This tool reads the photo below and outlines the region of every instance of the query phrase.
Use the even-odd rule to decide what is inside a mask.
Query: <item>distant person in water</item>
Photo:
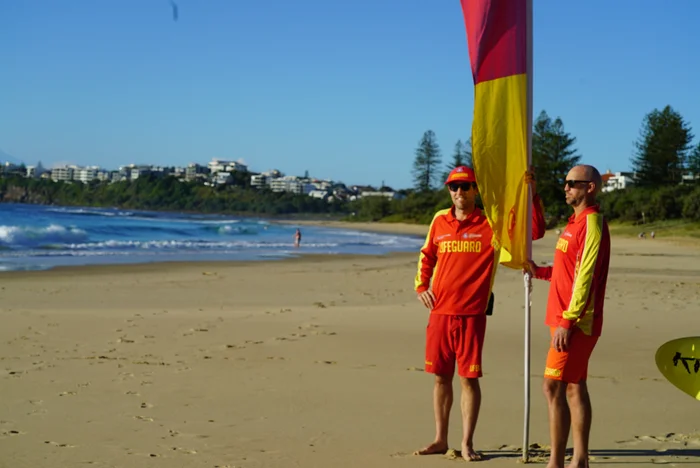
[[[297,229],[294,236],[294,244],[297,249],[300,245],[302,236],[300,229]]]

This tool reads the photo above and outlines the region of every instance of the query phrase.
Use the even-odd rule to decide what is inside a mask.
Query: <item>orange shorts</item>
[[[560,352],[550,346],[547,358],[544,376],[550,379],[563,381],[569,383],[578,383],[587,379],[588,363],[591,355],[598,340],[598,336],[589,336],[584,333],[578,328],[575,327],[570,337],[569,350]],[[552,337],[557,327],[550,327],[550,334]]]
[[[453,376],[456,362],[459,376],[467,378],[477,378],[482,376],[482,364],[481,360],[486,328],[486,315],[465,316],[467,315],[458,315],[430,314],[426,335],[426,347],[425,370],[430,373],[448,376]]]

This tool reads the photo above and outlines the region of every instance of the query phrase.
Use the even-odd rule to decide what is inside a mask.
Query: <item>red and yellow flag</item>
[[[529,142],[531,134],[531,89],[528,85],[531,78],[531,37],[530,30],[531,0],[461,0],[467,34],[469,52],[475,88],[474,117],[472,128],[472,148],[474,169],[486,215],[494,232],[495,244],[502,249],[500,263],[512,268],[521,268],[527,261],[531,245],[529,221],[530,215],[529,188],[525,181],[525,175],[530,159]]]

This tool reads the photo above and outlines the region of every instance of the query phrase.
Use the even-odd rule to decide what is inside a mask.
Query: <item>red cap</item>
[[[474,171],[472,169],[465,166],[458,166],[452,170],[449,174],[445,184],[446,185],[453,182],[476,182]]]

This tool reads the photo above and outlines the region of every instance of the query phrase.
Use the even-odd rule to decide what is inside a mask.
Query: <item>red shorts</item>
[[[482,376],[482,352],[485,336],[487,316],[483,315],[454,315],[430,314],[426,335],[426,347],[425,370],[430,373],[448,376],[454,376],[456,361],[459,375],[466,378],[477,378]]]
[[[587,379],[588,362],[598,339],[598,336],[589,336],[584,333],[578,328],[575,327],[570,337],[569,350],[560,352],[550,346],[547,358],[544,376],[550,379],[563,381],[569,383],[578,383]],[[550,327],[550,334],[553,336],[556,327]]]

